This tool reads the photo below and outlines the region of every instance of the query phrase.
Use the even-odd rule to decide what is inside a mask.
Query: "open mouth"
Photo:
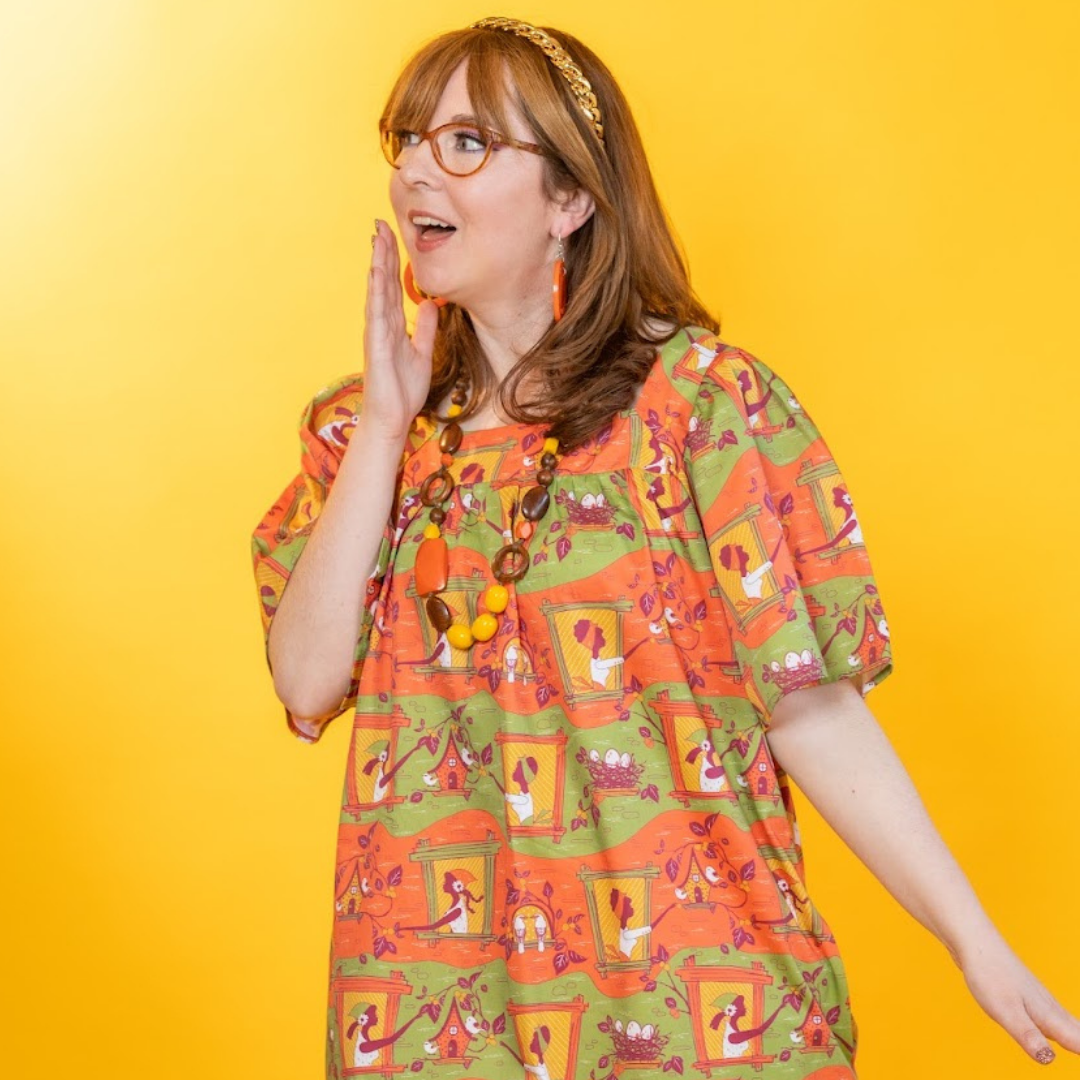
[[[417,215],[412,219],[413,223],[418,229],[421,237],[426,239],[447,236],[456,231],[455,227],[439,219],[424,215]]]

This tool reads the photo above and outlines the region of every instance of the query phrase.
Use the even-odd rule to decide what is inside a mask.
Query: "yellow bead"
[[[467,650],[473,645],[474,641],[473,635],[468,627],[460,624],[454,624],[446,632],[449,643],[455,648],[462,650]]]
[[[559,444],[559,439],[552,437],[544,439],[543,452],[553,454],[557,453]]]
[[[441,533],[440,527],[434,523],[430,523],[424,527],[423,534],[426,539],[437,539],[440,537]]]
[[[498,629],[498,621],[494,615],[490,614],[481,614],[472,622],[472,634],[476,641],[485,642],[491,639],[496,633]]]
[[[485,591],[484,602],[487,611],[496,614],[502,613],[508,605],[509,597],[508,591],[503,585],[492,585]]]
[[[447,415],[451,418],[454,418],[460,415],[462,411],[462,406],[455,404],[450,404]]]

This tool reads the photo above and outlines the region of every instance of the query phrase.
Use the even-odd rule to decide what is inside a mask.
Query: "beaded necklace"
[[[456,485],[448,470],[465,434],[456,420],[468,398],[468,375],[463,375],[455,382],[446,424],[439,437],[440,467],[423,480],[420,490],[421,504],[430,508],[429,517],[415,561],[414,582],[418,595],[426,598],[427,617],[438,634],[444,634],[455,649],[468,650],[477,641],[489,641],[498,631],[498,616],[508,607],[509,595],[505,584],[522,580],[528,571],[530,561],[526,545],[551,504],[549,488],[554,479],[558,439],[545,439],[535,486],[526,493],[521,504],[522,519],[516,523],[512,541],[501,548],[491,560],[492,573],[499,584],[487,587],[483,599],[486,611],[475,618],[471,624],[455,624],[449,608],[438,594],[446,589],[448,578],[448,551],[441,527],[447,516],[444,507]]]

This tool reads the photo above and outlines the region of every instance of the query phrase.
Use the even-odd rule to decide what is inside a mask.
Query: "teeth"
[[[412,218],[414,225],[422,226],[437,226],[451,228],[449,224],[436,218],[420,215]]]

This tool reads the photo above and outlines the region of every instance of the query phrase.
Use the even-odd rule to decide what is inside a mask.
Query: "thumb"
[[[418,307],[414,330],[412,337],[412,344],[417,353],[426,360],[430,361],[433,353],[435,337],[439,320],[439,307],[433,300],[423,300]]]

